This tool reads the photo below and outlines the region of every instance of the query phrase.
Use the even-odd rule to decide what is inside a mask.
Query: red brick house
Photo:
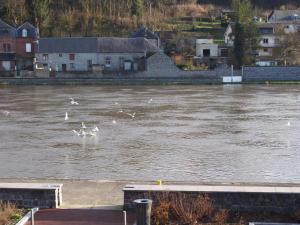
[[[15,70],[16,60],[16,29],[13,27],[9,25],[0,19],[0,72],[7,71],[5,72],[13,71]]]
[[[37,31],[34,26],[27,22],[17,28],[11,26],[0,19],[0,76],[10,74],[15,71],[26,70],[33,70],[33,63],[35,50],[34,46],[36,46],[37,35]]]
[[[17,70],[33,70],[33,63],[35,50],[35,46],[37,46],[37,32],[36,28],[32,25],[27,22],[17,28],[16,49]]]

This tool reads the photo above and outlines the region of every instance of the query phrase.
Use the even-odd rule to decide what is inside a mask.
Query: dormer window
[[[27,37],[28,36],[28,32],[27,29],[23,29],[22,32],[22,37]]]

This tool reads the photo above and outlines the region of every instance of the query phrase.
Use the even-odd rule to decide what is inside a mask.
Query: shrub
[[[226,223],[229,217],[229,211],[225,209],[220,209],[222,210],[217,211],[214,216],[214,221],[218,224],[222,224]]]
[[[10,203],[8,203],[0,202],[0,224],[7,224],[9,221],[14,215],[17,211],[17,209],[15,205]]]
[[[206,218],[211,218],[212,213],[214,208],[213,203],[213,201],[206,195],[200,195],[194,198],[195,199],[187,198],[185,194],[181,194],[174,195],[173,194],[171,203],[172,211],[176,219],[184,224],[197,224],[199,220],[200,221],[205,219]]]

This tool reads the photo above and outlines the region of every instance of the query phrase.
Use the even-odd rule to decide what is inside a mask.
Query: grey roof
[[[144,38],[98,38],[98,52],[105,53],[129,53],[150,52],[157,52],[158,50],[159,49],[152,44],[146,39]]]
[[[8,24],[2,20],[0,18],[0,36],[9,35],[12,37],[15,37],[16,35],[16,29]]]
[[[135,38],[142,37],[148,39],[157,39],[155,40],[159,39],[159,38],[158,34],[155,33],[147,29],[146,27],[142,26],[139,30],[131,35],[130,38]]]
[[[25,23],[17,28],[17,35],[18,37],[22,37],[22,31],[23,29],[27,29],[28,35],[28,37],[36,38],[37,36],[37,30],[33,25],[28,22],[25,22]]]
[[[268,20],[270,22],[277,22],[290,21],[294,21],[295,19],[295,17],[293,16],[297,15],[299,16],[297,20],[300,22],[300,10],[275,10],[269,15]]]
[[[68,37],[66,38],[40,38],[38,48],[40,53],[128,53],[151,52],[157,52],[158,48],[153,45],[147,40],[143,38],[126,38],[104,37],[100,38],[92,37]]]
[[[71,38],[40,38],[38,42],[38,52],[41,53],[88,53],[97,52],[97,38],[95,37],[89,38],[77,37],[73,37]]]

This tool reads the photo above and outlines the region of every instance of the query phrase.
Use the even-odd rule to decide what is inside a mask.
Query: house
[[[20,70],[33,70],[33,63],[35,48],[37,40],[38,35],[37,33],[37,29],[32,25],[27,22],[17,28],[16,49],[17,69]]]
[[[27,22],[17,28],[11,26],[0,19],[0,71],[2,71],[1,75],[3,75],[4,71],[12,73],[15,71],[26,70],[33,70],[34,48],[34,44],[37,38],[37,34],[36,29],[34,26]]]
[[[219,64],[227,64],[227,60],[229,55],[229,50],[227,46],[220,46],[217,44],[215,44],[213,39],[197,39],[196,42],[196,57],[194,57],[194,61],[196,61],[196,64],[204,65],[203,64],[212,68]]]
[[[213,39],[197,39],[196,42],[196,56],[199,57],[217,57],[218,55],[218,45],[213,43]]]
[[[160,39],[159,34],[153,32],[146,28],[147,27],[142,26],[138,31],[132,34],[129,38],[144,38],[150,41],[151,43],[159,48],[160,48],[161,44],[161,43]]]
[[[84,72],[95,73],[104,73],[109,74],[142,71],[146,69],[146,58],[152,54],[160,50],[148,40],[144,38],[136,38],[96,37],[68,37],[66,38],[43,38],[39,39],[37,53],[35,54],[36,58],[36,64],[35,68],[37,72],[37,76],[57,76],[60,72],[67,73],[80,73]]]
[[[282,26],[284,27],[284,31],[286,34],[291,33],[299,32],[300,34],[300,10],[273,10],[268,17],[268,23],[277,24],[278,26]]]
[[[10,72],[15,70],[16,60],[16,29],[3,21],[3,20],[0,19],[0,72]]]
[[[274,49],[280,45],[280,38],[276,33],[276,24],[267,23],[257,24],[259,35],[260,35],[257,52],[256,53],[256,65],[261,66],[276,66],[278,63],[275,58],[274,55]]]

